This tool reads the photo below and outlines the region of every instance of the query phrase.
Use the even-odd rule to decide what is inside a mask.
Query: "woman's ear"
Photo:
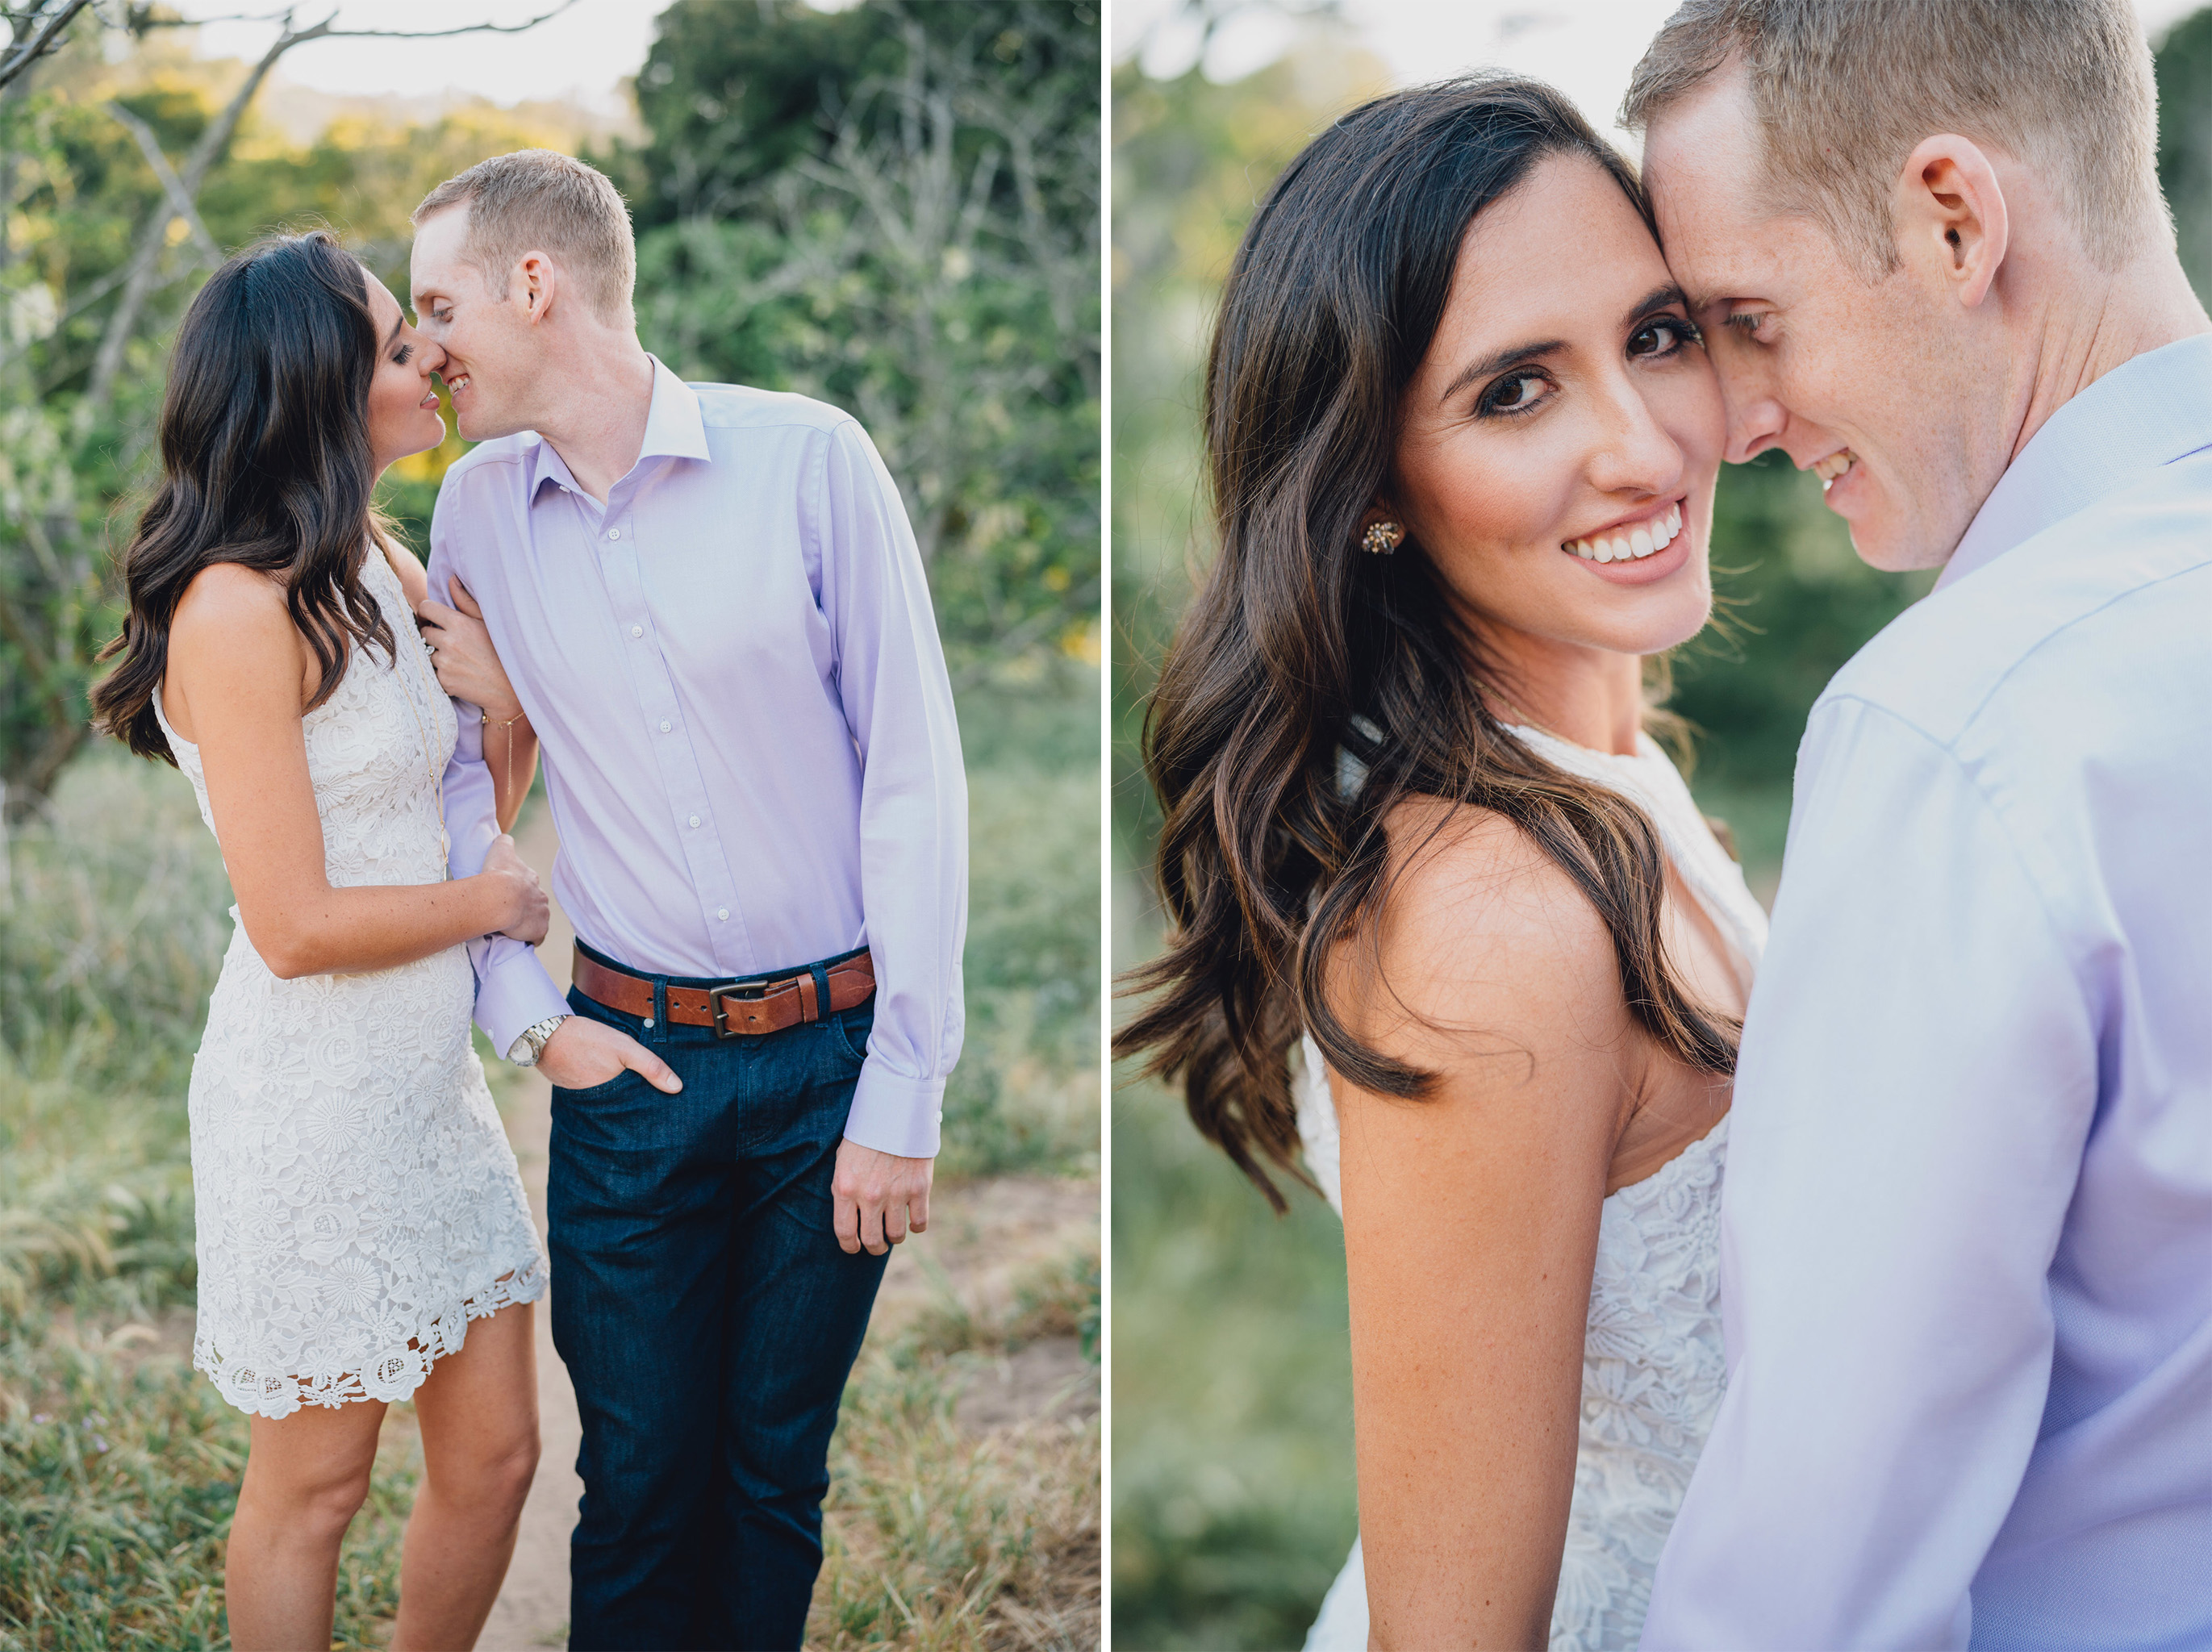
[[[1939,134],[1921,142],[1900,172],[1893,210],[1899,251],[1905,259],[1942,282],[1963,307],[1974,308],[1987,296],[2009,247],[2009,214],[2003,191],[1985,152],[1971,140],[1954,134]]]
[[[1374,554],[1389,554],[1395,551],[1407,537],[1407,530],[1398,513],[1387,501],[1379,496],[1359,519],[1355,536],[1362,549]]]

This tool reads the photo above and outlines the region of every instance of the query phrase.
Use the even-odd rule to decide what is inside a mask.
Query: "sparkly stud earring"
[[[1396,521],[1376,521],[1369,526],[1361,541],[1362,548],[1370,554],[1389,555],[1394,552],[1406,538],[1406,529]]]

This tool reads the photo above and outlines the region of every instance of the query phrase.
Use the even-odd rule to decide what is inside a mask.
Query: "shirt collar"
[[[2057,410],[2021,450],[1990,493],[1936,583],[1939,591],[1976,571],[2012,548],[2115,491],[2134,477],[2212,446],[2212,333],[2187,337],[2133,358],[2100,377]]]
[[[697,394],[655,356],[648,355],[653,368],[652,398],[638,464],[656,457],[705,460],[710,458]],[[528,460],[528,496],[534,501],[542,484],[550,479],[576,493],[582,492],[567,465],[550,443],[536,432],[531,432]]]

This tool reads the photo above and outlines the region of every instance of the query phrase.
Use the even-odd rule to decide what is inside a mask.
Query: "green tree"
[[[958,677],[1092,649],[1100,596],[1098,10],[1089,0],[981,0],[955,6],[877,0],[835,14],[781,0],[738,8],[681,0],[665,13],[636,89],[650,142],[604,158],[634,200],[640,232],[640,325],[648,343],[683,374],[803,392],[849,410],[866,425],[907,498]]]
[[[0,10],[9,36],[0,50],[0,798],[11,816],[35,805],[90,738],[86,695],[99,651],[119,623],[112,558],[148,484],[164,356],[177,319],[207,273],[229,252],[277,224],[322,222],[349,230],[380,276],[404,273],[407,210],[433,184],[486,151],[532,140],[509,124],[495,132],[466,116],[423,127],[336,127],[303,153],[256,125],[254,100],[283,54],[307,41],[354,33],[421,37],[411,32],[284,23],[257,63],[199,63],[183,51],[173,15],[142,3],[125,8],[119,28],[75,0],[28,0]]]

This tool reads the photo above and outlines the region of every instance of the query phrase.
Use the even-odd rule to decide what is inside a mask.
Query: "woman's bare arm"
[[[198,746],[216,828],[246,934],[271,971],[283,977],[369,971],[412,962],[472,937],[499,931],[543,936],[547,899],[520,859],[499,855],[479,877],[420,885],[332,888],[325,873],[325,845],[306,756],[301,710],[319,677],[275,581],[234,564],[217,564],[195,578],[172,623],[164,699],[179,734]]]
[[[1408,1102],[1354,1089],[1331,1075],[1340,1109],[1361,1522],[1374,1649],[1540,1648],[1546,1643],[1572,1490],[1586,1319],[1607,1165],[1626,1112],[1635,1046],[1606,932],[1586,901],[1513,829],[1493,817],[1419,808],[1393,822],[1393,840],[1421,840],[1441,817],[1443,833],[1405,858],[1379,926],[1379,957],[1356,938],[1331,963],[1331,989],[1355,1029],[1376,1047],[1440,1076],[1428,1097]]]

